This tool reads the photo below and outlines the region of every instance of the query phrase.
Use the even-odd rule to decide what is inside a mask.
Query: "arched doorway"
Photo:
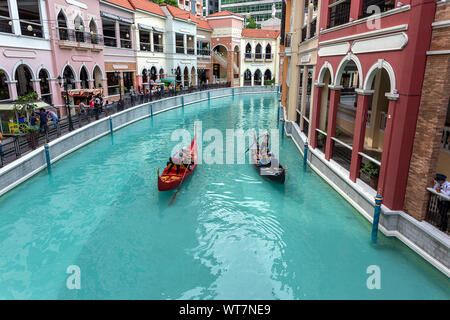
[[[87,69],[85,66],[82,66],[80,73],[80,84],[81,88],[85,89],[89,89],[89,77]]]
[[[264,85],[271,85],[272,75],[271,71],[268,69],[267,69],[264,74]]]
[[[77,16],[74,21],[75,31],[75,38],[77,42],[85,42],[85,33],[84,23],[81,17],[79,16]]]
[[[258,43],[255,48],[255,59],[260,59],[264,58],[262,56],[262,48],[261,44]]]
[[[94,70],[93,71],[94,87],[97,88],[102,88],[103,86],[102,77],[103,79],[102,72],[99,66],[95,66]]]
[[[182,81],[181,67],[177,67],[175,75],[176,85],[181,85]]]
[[[252,84],[252,74],[250,70],[248,69],[247,69],[244,74],[244,86],[251,86]]]
[[[228,66],[228,49],[223,45],[218,45],[214,46],[212,55],[213,57],[213,77],[215,80],[215,82],[226,82],[227,80],[227,68],[231,68],[233,66]]]
[[[272,60],[271,45],[269,44],[267,44],[265,51],[265,60]]]
[[[254,74],[254,85],[261,85],[262,83],[262,74],[260,70],[258,69],[257,69]]]
[[[184,69],[184,73],[183,71],[184,76],[184,80],[183,85],[184,87],[188,87],[189,85],[189,70],[187,66]]]
[[[67,83],[67,87],[69,90],[75,88],[75,75],[71,67],[67,66],[66,66],[63,73],[63,77],[65,81]]]
[[[7,82],[9,80],[5,71],[0,69],[0,100],[6,100],[10,99],[9,88]]]
[[[33,89],[32,82],[33,76],[32,72],[29,67],[23,64],[22,64],[16,69],[15,74],[15,79],[17,82],[17,92],[18,96],[22,96],[34,91]]]
[[[190,86],[197,86],[196,77],[196,72],[195,67],[192,67],[191,69],[191,73]]]
[[[65,15],[63,11],[61,9],[60,11],[57,18],[57,22],[59,39],[62,40],[69,40],[68,37],[67,20]]]
[[[142,72],[142,83],[145,84],[149,83],[149,78],[147,69],[144,68]]]
[[[320,113],[320,117],[318,129],[319,129],[325,133],[319,133],[317,139],[318,146],[321,151],[325,147],[326,135],[328,123],[328,118],[330,103],[330,91],[329,86],[332,82],[332,76],[330,70],[326,69],[322,79],[324,85],[322,88],[321,96]]]
[[[155,81],[157,80],[157,69],[153,66],[152,68],[151,66],[150,73],[150,80]]]
[[[49,80],[49,74],[47,70],[43,69],[41,69],[38,75],[40,82],[41,100],[44,101],[49,104],[52,104],[52,100],[50,88]]]

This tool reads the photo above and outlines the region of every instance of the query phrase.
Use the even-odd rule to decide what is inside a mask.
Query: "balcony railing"
[[[103,37],[101,34],[86,32],[79,31],[72,29],[58,27],[58,34],[59,40],[77,43],[88,43],[101,46],[103,45]]]
[[[10,18],[2,16],[0,16],[0,32],[11,33],[12,33],[12,21]]]
[[[429,190],[430,197],[427,208],[426,218],[425,219],[426,221],[440,229],[441,231],[449,233],[450,232],[449,223],[450,201],[450,197],[437,192],[437,191],[432,188],[427,188],[428,192]]]
[[[245,54],[245,59],[249,60],[253,59],[253,54],[248,52],[246,53]]]
[[[140,43],[140,50],[143,51],[151,51],[151,43],[141,42]]]
[[[40,24],[35,23],[21,20],[20,23],[21,33],[22,35],[36,37],[43,38],[43,36],[42,25]]]
[[[375,13],[371,10],[369,14],[367,9],[371,6],[375,6],[379,8],[381,12],[385,12],[391,10],[395,8],[395,0],[363,0],[363,7],[362,14],[360,18],[366,17],[371,15]]]
[[[165,51],[163,49],[163,45],[161,44],[154,44],[154,51],[157,52],[161,52]]]
[[[182,46],[176,46],[176,53],[184,54],[185,50],[184,52],[184,47]]]
[[[132,41],[127,39],[120,39],[120,42],[121,48],[131,49],[132,47]]]
[[[349,22],[350,14],[350,0],[335,0],[330,6],[329,4],[330,15],[329,28],[344,24]]]
[[[266,61],[271,61],[273,58],[273,54],[271,53],[265,53],[264,58]]]
[[[187,54],[190,55],[195,55],[195,49],[190,47],[188,47],[187,50]]]
[[[263,54],[260,52],[258,52],[254,54],[255,60],[262,60],[263,58]]]
[[[110,47],[117,47],[117,39],[114,37],[104,36],[104,45]]]
[[[205,56],[210,56],[211,54],[210,50],[208,49],[197,49],[197,51],[198,55]]]

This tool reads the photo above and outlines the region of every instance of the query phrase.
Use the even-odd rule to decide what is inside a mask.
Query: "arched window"
[[[152,67],[150,71],[150,79],[154,81],[156,81],[157,77],[157,71],[155,67]]]
[[[196,74],[195,67],[192,67],[191,69],[191,73],[190,86],[195,86],[197,85],[196,80]]]
[[[6,74],[7,73],[2,70],[0,70],[0,100],[5,100],[10,99],[8,84],[5,82],[9,80],[8,79]]]
[[[245,58],[247,59],[251,59],[252,57],[252,48],[250,44],[251,43],[247,43],[246,47],[245,48]]]
[[[258,43],[255,48],[255,59],[262,59],[262,46]]]
[[[95,23],[94,19],[91,19],[90,24],[89,22],[89,27],[91,42],[93,44],[99,44],[99,37],[96,23]]]
[[[80,84],[82,89],[88,89],[89,87],[89,81],[88,83],[89,77],[88,72],[86,68],[86,67],[83,66],[81,69],[80,74],[80,79],[81,83]]]
[[[247,69],[244,74],[244,86],[251,86],[252,76],[251,70]]]
[[[262,74],[260,70],[258,69],[257,69],[254,74],[254,85],[261,85],[262,81]]]
[[[47,102],[45,103],[51,104],[52,102],[51,94],[50,90],[49,77],[47,70],[43,69],[41,69],[38,75],[40,82],[41,100]]]
[[[176,72],[176,83],[177,85],[181,84],[182,78],[181,74],[181,70],[180,67],[177,67]]]
[[[270,44],[267,44],[265,52],[265,58],[266,60],[270,60],[272,59],[271,48]]]
[[[160,78],[161,79],[165,78],[164,77],[164,70],[161,68],[159,72]]]
[[[68,33],[66,16],[64,14],[62,10],[61,10],[58,15],[57,19],[58,31],[59,39],[62,40],[69,40],[68,37]]]
[[[77,16],[74,21],[75,29],[75,37],[77,42],[85,42],[85,33],[84,23],[81,17],[79,16]]]
[[[31,79],[33,78],[32,73],[28,66],[27,66],[23,64],[16,69],[15,76],[15,80],[18,81],[17,84],[17,92],[18,96],[22,96],[34,91],[33,88]]]

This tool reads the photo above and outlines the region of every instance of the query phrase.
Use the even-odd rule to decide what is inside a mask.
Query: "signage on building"
[[[310,62],[311,58],[311,56],[312,55],[308,54],[301,57],[301,63],[306,63]]]
[[[128,69],[128,65],[113,65],[113,69]]]

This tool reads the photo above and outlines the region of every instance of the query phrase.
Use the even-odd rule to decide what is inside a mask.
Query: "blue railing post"
[[[308,141],[306,140],[304,144],[304,152],[303,165],[303,169],[306,170],[307,168],[307,164],[308,148]]]
[[[44,146],[45,153],[47,166],[48,173],[51,174],[51,161],[50,159],[49,146],[47,142]]]
[[[113,134],[113,129],[112,118],[110,115],[109,119],[110,133],[112,136]]]
[[[372,243],[376,244],[375,243],[377,242],[378,226],[380,217],[382,201],[383,201],[383,197],[379,194],[377,194],[375,198],[375,205],[373,221],[372,232]]]
[[[235,94],[235,89],[233,87],[232,89],[232,94],[233,98]]]
[[[182,107],[184,107],[184,96],[180,97],[182,98]]]
[[[153,105],[150,105],[150,112],[152,118],[153,116]]]
[[[210,92],[208,90],[208,102],[210,99]]]

